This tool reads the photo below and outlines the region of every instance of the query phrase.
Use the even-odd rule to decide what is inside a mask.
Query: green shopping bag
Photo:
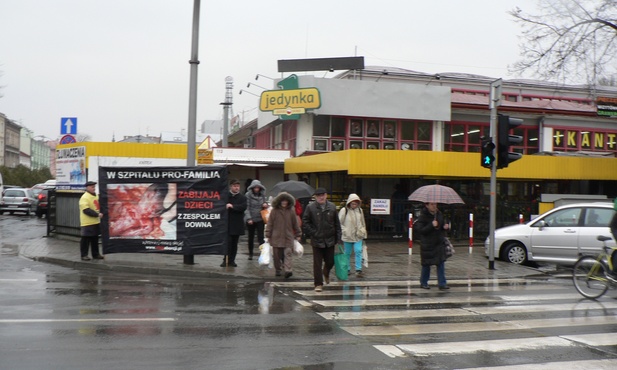
[[[348,279],[349,261],[348,257],[345,253],[342,245],[339,245],[334,248],[336,248],[334,258],[335,268],[335,272],[337,279],[343,281]]]

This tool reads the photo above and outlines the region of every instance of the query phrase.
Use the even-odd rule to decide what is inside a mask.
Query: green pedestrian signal
[[[493,143],[491,138],[481,137],[481,166],[487,168],[492,168],[494,161],[495,163],[495,158],[494,154],[495,144]]]

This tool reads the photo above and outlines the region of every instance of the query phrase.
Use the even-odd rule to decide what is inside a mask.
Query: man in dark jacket
[[[245,196],[240,193],[240,181],[236,179],[230,180],[230,192],[228,201],[226,208],[228,211],[228,243],[227,254],[224,258],[223,263],[219,266],[224,267],[228,266],[237,267],[235,260],[237,252],[239,237],[244,234],[244,213],[247,207],[247,201]]]
[[[424,208],[414,226],[414,233],[419,233],[421,246],[421,263],[422,267],[420,279],[421,288],[426,289],[430,289],[428,283],[431,265],[436,265],[439,290],[445,290],[449,289],[446,282],[445,273],[445,262],[446,258],[445,251],[445,230],[449,230],[449,224],[445,223],[444,216],[439,210],[436,203],[426,203]]]
[[[302,220],[302,226],[305,233],[310,239],[313,252],[313,266],[315,291],[321,292],[323,288],[324,278],[326,284],[329,284],[329,274],[334,265],[334,260],[335,244],[341,243],[342,233],[337,211],[335,205],[327,200],[327,193],[325,189],[320,187],[316,189],[314,194],[315,200],[306,207]]]

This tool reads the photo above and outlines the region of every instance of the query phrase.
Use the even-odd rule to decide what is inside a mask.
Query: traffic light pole
[[[490,189],[490,206],[489,229],[489,259],[488,270],[495,270],[494,264],[495,258],[494,252],[496,221],[496,183],[497,161],[495,160],[492,164],[491,170]],[[490,86],[489,106],[490,110],[490,136],[493,141],[497,134],[497,107],[500,105],[501,95],[502,79],[497,80],[492,82]]]

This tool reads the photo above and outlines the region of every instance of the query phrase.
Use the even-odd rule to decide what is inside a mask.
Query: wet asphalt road
[[[248,281],[213,279],[198,281],[180,278],[74,270],[24,259],[18,256],[17,249],[21,240],[43,236],[45,220],[5,215],[0,220],[1,249],[0,262],[0,369],[118,369],[122,368],[175,369],[271,369],[301,366],[305,369],[330,368],[330,364],[321,362],[325,353],[338,352],[337,357],[354,360],[341,360],[335,368],[345,368],[345,363],[356,369],[383,368],[383,356],[375,357],[376,351],[367,343],[337,329],[336,324],[325,321],[284,293],[267,284]]]
[[[24,259],[18,255],[19,244],[29,238],[40,238],[45,234],[45,221],[33,217],[0,215],[0,369],[330,369],[447,369],[563,361],[570,364],[580,360],[616,361],[617,345],[574,345],[532,349],[464,353],[460,355],[421,355],[386,356],[374,346],[393,347],[401,343],[426,344],[451,343],[462,348],[464,343],[521,339],[526,342],[561,337],[565,329],[570,334],[594,335],[617,332],[615,292],[611,292],[600,302],[589,302],[577,296],[569,281],[551,276],[498,282],[454,284],[448,293],[405,288],[404,283],[376,281],[349,285],[317,295],[302,282],[276,285],[248,280],[202,279],[71,269]],[[540,323],[557,320],[559,325],[526,329],[515,326],[502,331],[460,330],[466,326],[518,323],[525,326],[528,320]],[[342,314],[412,314],[403,318],[343,320]],[[475,310],[525,307],[528,302],[533,311],[475,314]],[[606,321],[579,327],[567,323],[597,319]],[[386,335],[360,334],[363,330],[393,330]],[[451,331],[439,332],[443,325],[451,325]],[[609,362],[606,368],[615,368],[617,362]],[[415,326],[423,328],[418,332],[412,331]]]

